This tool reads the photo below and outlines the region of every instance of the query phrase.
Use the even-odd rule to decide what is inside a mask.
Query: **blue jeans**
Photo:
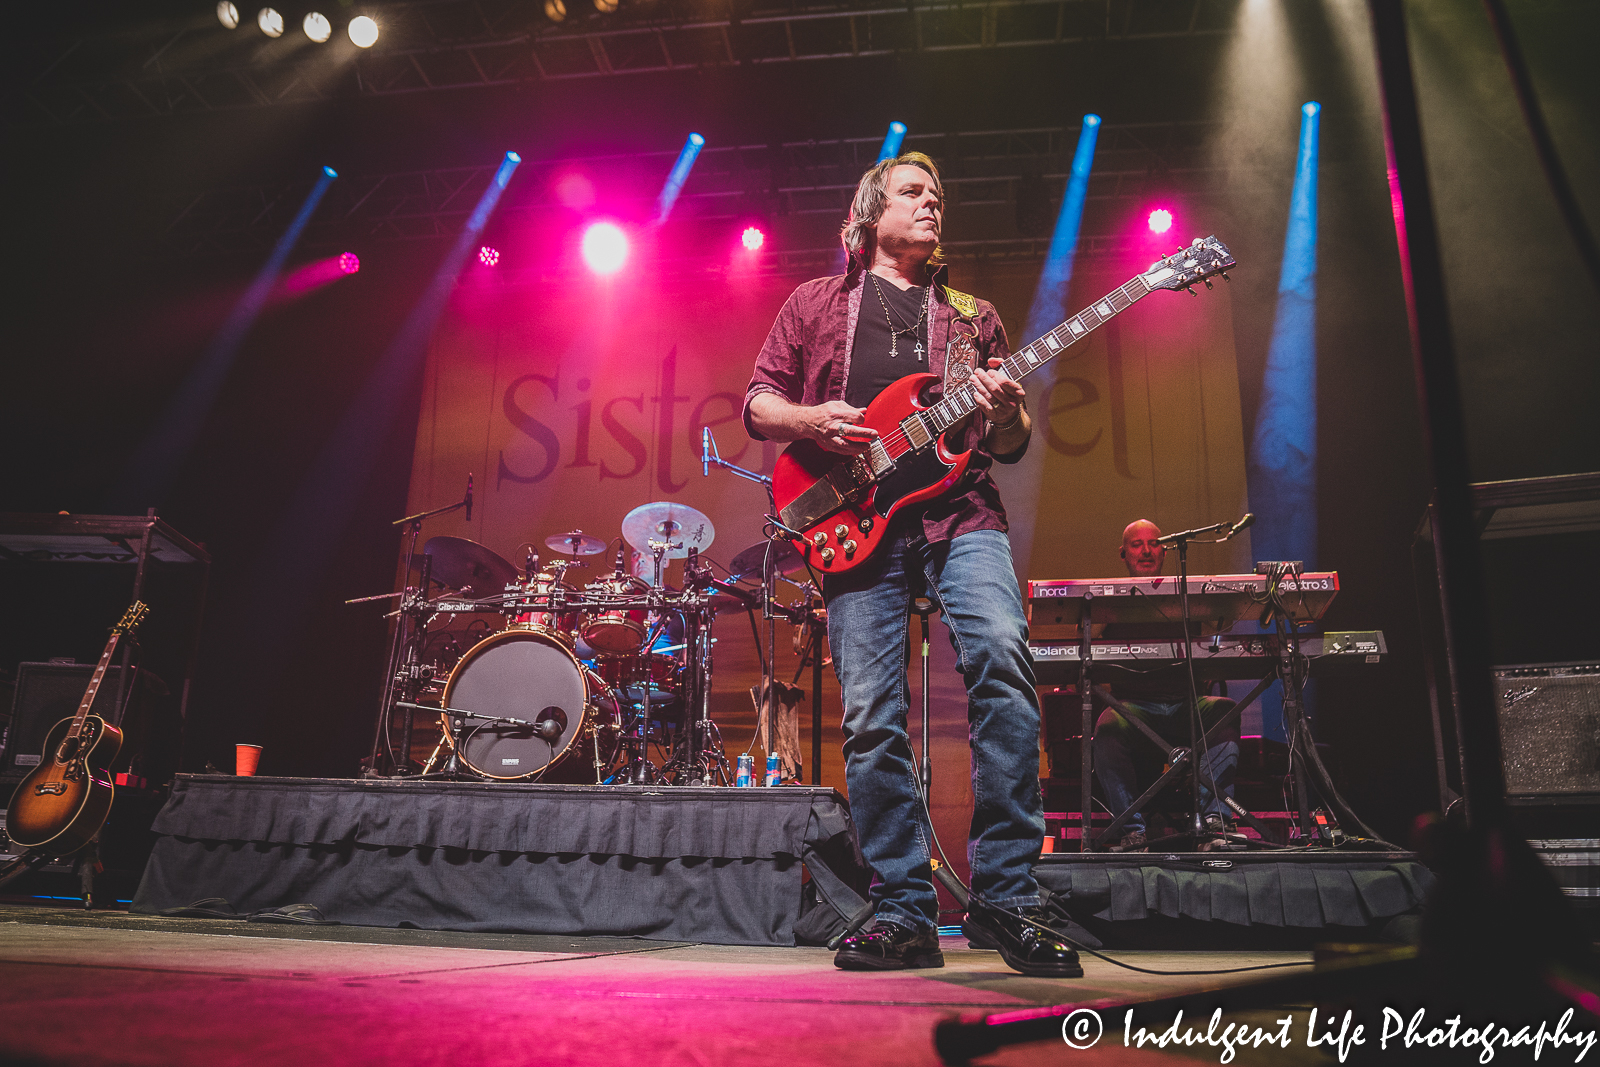
[[[1094,770],[1110,810],[1117,815],[1131,807],[1140,792],[1158,777],[1165,762],[1163,754],[1135,728],[1109,707],[1099,716],[1093,741]],[[1224,796],[1233,796],[1233,781],[1239,757],[1239,725],[1236,717],[1226,729],[1213,731],[1209,728],[1235,705],[1226,698],[1200,697],[1199,704],[1202,720],[1208,728],[1205,768]],[[1173,746],[1189,746],[1189,724],[1186,703],[1122,702]],[[1227,814],[1220,800],[1202,783],[1203,814]],[[1135,813],[1125,823],[1124,832],[1143,831],[1146,827],[1143,813]]]
[[[1040,717],[1022,603],[1006,534],[995,530],[975,531],[929,546],[916,523],[900,523],[873,558],[854,570],[825,578],[829,640],[844,703],[843,735],[850,804],[865,857],[876,876],[871,895],[879,917],[925,931],[938,925],[938,903],[931,877],[929,827],[918,796],[914,760],[907,732],[911,600],[925,591],[941,607],[967,688],[974,809],[967,848],[973,890],[990,903],[1013,907],[1037,905],[1040,896],[1031,868],[1040,853],[1044,827],[1037,771]]]

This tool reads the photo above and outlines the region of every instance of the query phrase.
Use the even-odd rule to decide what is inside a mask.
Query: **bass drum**
[[[487,716],[502,716],[529,722],[531,727],[467,717],[457,749],[462,762],[474,772],[495,780],[532,780],[577,783],[596,783],[596,744],[602,765],[609,765],[616,752],[620,730],[620,712],[601,679],[584,667],[561,641],[541,631],[512,629],[488,637],[467,651],[451,673],[443,692],[443,706]],[[441,716],[449,738],[449,712]]]

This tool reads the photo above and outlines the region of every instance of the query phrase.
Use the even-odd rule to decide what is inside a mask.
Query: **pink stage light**
[[[1155,234],[1163,234],[1169,231],[1173,222],[1173,217],[1171,212],[1165,209],[1156,209],[1151,212],[1148,218],[1149,229]]]
[[[741,239],[744,249],[753,252],[758,250],[764,245],[764,233],[756,227],[747,227],[742,234]]]
[[[585,262],[593,272],[603,275],[612,274],[621,269],[628,257],[629,247],[627,237],[619,227],[610,222],[598,222],[588,227],[582,238],[582,253]]]
[[[351,252],[345,252],[338,257],[337,264],[340,271],[347,275],[357,273],[360,268],[360,261],[357,255]]]
[[[478,257],[480,263],[487,267],[495,267],[498,263],[500,258],[500,254],[497,249],[489,246],[483,246],[479,248]]]

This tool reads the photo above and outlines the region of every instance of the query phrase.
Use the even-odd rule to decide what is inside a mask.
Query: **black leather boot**
[[[834,961],[837,968],[852,970],[884,970],[944,967],[944,960],[936,931],[921,932],[894,922],[875,920],[867,929],[845,939],[840,945]]]
[[[1076,950],[1048,930],[1045,909],[1036,906],[1011,910],[993,907],[973,897],[962,930],[974,946],[996,948],[1008,966],[1025,975],[1044,977],[1081,977],[1084,973]]]

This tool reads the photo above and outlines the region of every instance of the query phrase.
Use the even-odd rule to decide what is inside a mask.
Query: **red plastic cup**
[[[261,745],[247,744],[236,744],[236,776],[255,776],[257,769],[262,749]]]

